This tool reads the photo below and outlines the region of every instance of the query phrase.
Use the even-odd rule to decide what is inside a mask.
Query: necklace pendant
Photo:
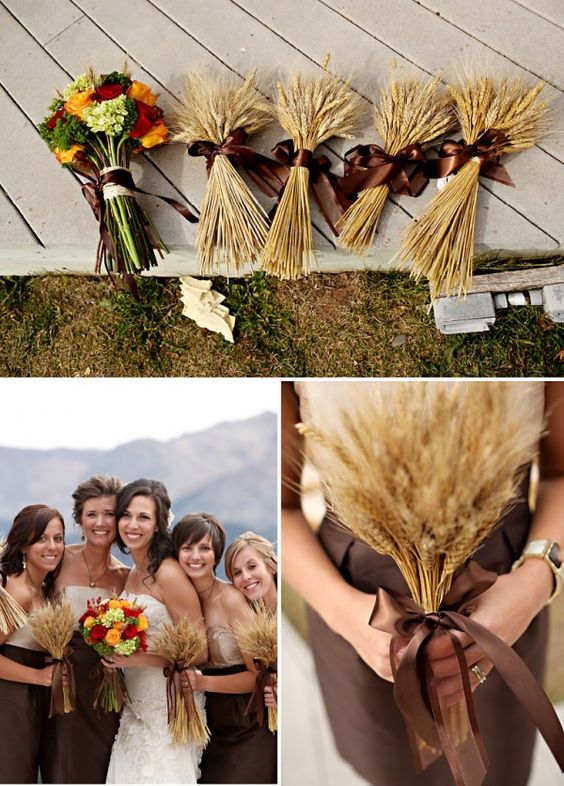
[[[90,588],[94,588],[95,584],[93,581],[90,581]]]

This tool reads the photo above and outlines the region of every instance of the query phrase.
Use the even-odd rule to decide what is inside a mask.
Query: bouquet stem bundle
[[[201,275],[217,274],[219,264],[224,261],[228,269],[237,272],[244,266],[255,264],[260,257],[267,236],[268,224],[267,216],[235,168],[233,161],[239,157],[241,149],[246,160],[252,159],[252,151],[241,148],[247,136],[258,132],[270,122],[271,109],[256,90],[256,69],[247,76],[242,84],[231,81],[218,81],[210,76],[191,72],[186,78],[184,95],[175,116],[175,141],[187,143],[189,155],[203,155],[207,158],[208,180],[201,208],[196,243]]]
[[[0,634],[10,634],[15,630],[23,626],[27,623],[27,616],[21,607],[4,588],[2,585],[0,575]]]
[[[519,469],[533,457],[540,436],[538,423],[530,416],[538,390],[533,386],[509,382],[414,382],[386,383],[340,383],[340,404],[337,408],[320,400],[313,422],[297,425],[321,474],[332,507],[345,528],[380,553],[392,556],[399,568],[415,601],[427,612],[437,612],[457,570],[466,562],[492,529],[516,492]]]
[[[423,148],[452,130],[457,124],[452,108],[452,100],[442,91],[439,76],[426,81],[416,76],[398,78],[394,75],[391,81],[381,89],[380,98],[374,110],[374,127],[384,141],[384,150],[388,155],[388,167],[392,157],[396,157],[405,164],[410,160],[408,146],[418,145]],[[388,182],[361,190],[357,199],[344,214],[338,224],[340,230],[339,245],[358,255],[366,254],[372,244],[383,209],[392,185]],[[390,180],[398,173],[393,168],[390,172]],[[383,156],[381,165],[371,172],[377,172],[386,160]]]
[[[447,90],[454,103],[464,139],[452,157],[464,163],[427,206],[420,218],[405,231],[396,257],[399,261],[412,263],[412,275],[417,279],[426,276],[429,280],[432,299],[438,297],[441,293],[457,290],[459,295],[465,294],[471,286],[473,267],[474,235],[478,189],[480,173],[488,175],[488,165],[497,164],[500,156],[533,146],[547,129],[548,117],[548,101],[539,95],[545,84],[541,82],[531,89],[520,79],[507,79],[495,80],[485,76],[473,77],[466,75],[457,86],[448,85]],[[492,174],[492,178],[511,185],[505,172],[503,179]]]
[[[164,625],[159,633],[152,639],[150,651],[168,660],[172,664],[164,669],[167,680],[167,697],[169,726],[173,745],[182,745],[190,741],[198,745],[205,746],[209,740],[210,734],[200,707],[195,699],[186,671],[194,662],[197,657],[207,646],[205,633],[196,627],[184,617],[176,624],[169,623]]]
[[[268,686],[272,687],[276,696],[277,684],[277,622],[276,615],[266,609],[265,605],[260,602],[253,605],[254,614],[247,619],[237,621],[234,627],[234,632],[241,651],[252,657],[259,670],[254,691],[246,711],[256,711],[260,725],[264,724],[264,688]],[[268,729],[273,733],[277,730],[277,707],[268,707],[267,718]]]
[[[73,634],[76,621],[72,606],[66,598],[63,597],[55,601],[46,603],[31,613],[29,620],[36,641],[50,654],[55,666],[51,689],[51,704],[50,717],[56,713],[71,713],[74,709],[74,695],[75,691],[73,666],[69,659],[70,654],[68,646]]]
[[[322,77],[305,77],[298,71],[288,86],[277,85],[278,101],[274,111],[282,127],[290,134],[297,160],[292,166],[271,226],[264,250],[262,266],[265,270],[282,278],[292,279],[308,273],[315,262],[309,201],[310,172],[305,160],[317,147],[328,139],[335,136],[347,138],[351,137],[361,114],[361,98],[351,90],[349,81],[343,81],[342,77],[328,73],[325,60]]]

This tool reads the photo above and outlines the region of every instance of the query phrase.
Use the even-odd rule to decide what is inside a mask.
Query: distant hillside
[[[277,502],[276,465],[277,457],[276,420],[275,414],[266,413],[247,420],[222,423],[204,431],[186,435],[169,441],[141,440],[128,443],[108,451],[91,451],[62,449],[43,451],[0,447],[0,533],[8,529],[16,512],[27,504],[43,502],[60,510],[65,519],[69,541],[79,539],[71,516],[72,502],[70,494],[79,482],[96,473],[116,474],[126,482],[141,477],[157,478],[166,484],[171,497],[176,521],[188,512],[208,511],[215,514],[226,525],[230,538],[247,529],[256,530],[272,540],[276,540]]]

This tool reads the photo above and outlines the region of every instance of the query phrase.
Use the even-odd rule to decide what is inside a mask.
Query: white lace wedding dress
[[[183,746],[172,746],[167,721],[166,681],[161,668],[124,668],[126,685],[130,700],[123,710],[119,729],[112,751],[106,783],[161,783],[196,783],[200,773],[199,766],[204,747],[189,743]],[[132,600],[137,599],[139,604],[145,606],[145,614],[149,623],[147,634],[150,649],[151,636],[161,629],[163,623],[171,621],[165,605],[149,595],[135,596],[124,592],[122,596]],[[203,711],[205,694],[196,692],[194,698]]]

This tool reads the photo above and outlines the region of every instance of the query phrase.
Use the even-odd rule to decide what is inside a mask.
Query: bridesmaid
[[[82,543],[66,547],[60,571],[55,584],[57,592],[64,592],[72,604],[77,622],[76,630],[71,643],[77,690],[75,711],[67,715],[56,715],[47,721],[47,734],[48,744],[45,767],[45,782],[58,783],[104,783],[113,743],[119,724],[119,714],[93,707],[102,672],[99,655],[84,642],[78,630],[78,619],[86,609],[87,599],[120,595],[130,570],[111,554],[111,548],[116,539],[116,501],[123,484],[119,478],[112,476],[96,475],[78,485],[72,495],[74,501],[73,517],[82,530]]]
[[[174,554],[195,587],[201,602],[208,637],[209,661],[202,673],[190,672],[189,676],[193,689],[206,691],[207,720],[212,737],[204,753],[201,765],[202,773],[200,783],[276,783],[276,737],[259,726],[254,715],[245,714],[256,680],[256,671],[252,660],[240,652],[232,630],[232,624],[252,613],[242,595],[231,585],[217,578],[215,572],[224,550],[226,537],[223,525],[208,513],[187,515],[178,522],[172,533]]]
[[[0,783],[37,783],[40,769],[43,782],[47,782],[43,770],[43,753],[45,749],[44,726],[49,704],[49,688],[51,684],[53,667],[45,664],[45,654],[34,639],[29,625],[25,624],[12,632],[0,634]],[[8,609],[28,614],[46,599],[53,597],[55,580],[64,551],[64,524],[61,515],[55,510],[45,505],[31,505],[22,509],[16,516],[0,554],[0,611]]]

